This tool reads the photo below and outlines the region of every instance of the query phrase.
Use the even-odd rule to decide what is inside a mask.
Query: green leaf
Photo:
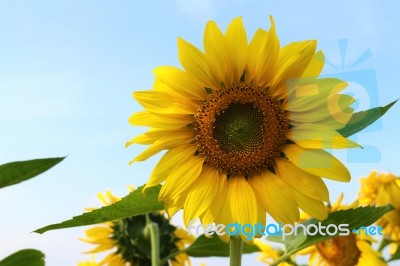
[[[218,236],[214,236],[209,238],[204,235],[200,235],[196,240],[196,241],[185,250],[185,253],[193,257],[207,257],[214,256],[225,257],[229,257],[229,248],[230,250],[229,244],[222,241]],[[244,243],[243,246],[243,254],[247,254],[256,252],[260,252],[260,249],[255,245],[248,245]]]
[[[14,253],[0,261],[0,266],[44,266],[45,264],[45,260],[44,262],[45,255],[40,251],[32,249],[25,249]]]
[[[41,234],[47,231],[66,228],[88,225],[100,223],[138,215],[143,215],[149,212],[159,211],[164,209],[164,203],[158,200],[158,195],[162,185],[158,185],[147,189],[145,195],[142,194],[142,190],[144,186],[139,187],[128,195],[112,205],[103,207],[81,215],[73,217],[74,218],[60,223],[49,225],[34,231]]]
[[[356,229],[356,230],[363,226],[368,226],[372,224],[386,213],[394,209],[393,205],[388,205],[380,207],[371,206],[359,207],[354,209],[340,210],[329,214],[327,219],[320,221],[314,218],[301,223],[306,227],[312,224],[317,225],[326,226],[332,224],[338,225],[341,224],[348,224],[347,229],[351,230]],[[268,236],[266,239],[270,241],[285,244],[286,250],[282,257],[272,265],[276,265],[286,260],[299,251],[323,241],[325,241],[339,234],[339,232],[335,235],[331,236],[327,234],[325,236],[317,234],[313,236],[309,235],[305,236],[300,226],[296,236],[293,234],[286,236],[285,240],[282,240],[282,236]]]
[[[387,112],[398,100],[396,100],[383,107],[377,107],[367,110],[358,112],[353,114],[351,118],[344,128],[343,128],[337,131],[343,136],[348,137],[362,130],[373,123]]]
[[[26,161],[11,162],[6,164],[0,165],[0,188],[16,184],[34,177],[46,171],[63,160],[65,157],[55,158],[38,159]]]

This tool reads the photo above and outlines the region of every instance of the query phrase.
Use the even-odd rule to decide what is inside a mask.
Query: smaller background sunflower
[[[84,253],[94,254],[107,251],[111,252],[97,265],[94,260],[91,262],[80,262],[79,266],[102,265],[122,266],[151,265],[151,243],[149,238],[144,232],[146,225],[146,219],[144,215],[139,215],[110,222],[106,222],[95,226],[85,231],[86,237],[79,240],[86,242],[97,246],[91,250]],[[171,225],[163,212],[157,213],[150,213],[149,216],[152,221],[158,225],[160,237],[160,257],[164,258],[185,248],[185,246],[194,242],[195,238],[191,236],[184,230]],[[190,261],[188,255],[184,253],[180,253],[169,260],[173,266],[190,265]],[[109,191],[104,194],[99,193],[98,197],[102,202],[106,206],[120,200]]]
[[[305,249],[298,253],[298,255],[310,255],[309,260],[309,265],[322,266],[368,266],[372,265],[377,266],[382,266],[387,265],[381,258],[381,254],[372,248],[372,243],[376,241],[371,236],[351,234],[346,236],[338,236],[322,242]],[[327,207],[329,212],[335,212],[335,211],[357,207],[359,201],[355,201],[352,205],[342,205],[343,195],[342,193],[337,201],[330,207]],[[310,217],[304,217],[305,218],[312,218]]]
[[[391,173],[382,173],[378,174],[376,171],[372,171],[368,177],[360,179],[361,185],[359,196],[360,205],[375,205],[379,206],[391,204],[396,208],[382,217],[375,223],[382,227],[384,235],[394,241],[400,242],[400,179]]]

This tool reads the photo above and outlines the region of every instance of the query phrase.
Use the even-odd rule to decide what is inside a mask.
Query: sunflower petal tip
[[[190,221],[194,219],[192,219],[191,220],[189,216],[184,214],[184,224],[186,228],[189,228]]]
[[[272,26],[273,25],[275,24],[273,15],[269,15],[270,21]]]
[[[177,38],[178,46],[178,47],[186,43],[186,42],[183,38],[178,36]]]
[[[270,22],[271,26],[270,27],[270,32],[271,30],[275,31],[275,21],[273,16],[271,15],[268,17],[270,18]]]
[[[213,26],[217,26],[215,21],[213,20],[209,20],[206,25],[206,27]]]
[[[360,144],[354,141],[352,141],[348,139],[349,144],[348,145],[349,148],[359,148],[364,149],[364,147]]]
[[[125,148],[127,148],[132,145],[132,142],[131,141],[127,141],[125,144]]]
[[[165,196],[163,192],[162,194],[162,190],[161,190],[158,196],[158,201],[165,201]]]
[[[150,188],[146,185],[145,185],[141,192],[143,196],[146,196],[147,189]]]

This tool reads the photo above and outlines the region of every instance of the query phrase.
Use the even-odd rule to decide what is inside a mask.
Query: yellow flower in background
[[[363,234],[352,234],[345,236],[337,236],[316,244],[299,252],[298,255],[302,255],[309,254],[309,265],[312,266],[382,266],[388,265],[381,259],[381,253],[373,249],[372,242],[376,241],[370,236]],[[343,199],[343,193],[332,207],[328,207],[328,212],[334,212],[338,210],[353,208],[357,207],[358,202],[357,201],[350,205],[342,205],[341,203]]]
[[[379,206],[391,204],[395,207],[395,210],[389,212],[382,216],[382,217],[375,223],[383,228],[383,234],[391,239],[395,241],[400,241],[400,179],[391,173],[378,173],[373,170],[368,177],[360,179],[361,185],[359,196],[360,205],[375,205]]]
[[[237,222],[241,224],[265,223],[267,211],[277,222],[290,223],[299,220],[299,208],[321,220],[328,216],[323,202],[329,200],[328,191],[321,177],[346,182],[350,180],[350,174],[345,166],[324,149],[356,148],[357,144],[340,135],[337,131],[347,123],[354,110],[348,106],[355,101],[350,95],[339,94],[347,85],[344,81],[332,78],[317,79],[325,63],[322,51],[316,52],[316,41],[305,41],[292,43],[281,48],[272,17],[269,31],[258,29],[249,43],[240,17],[233,20],[224,34],[213,21],[208,22],[204,35],[204,52],[179,37],[178,42],[179,59],[184,70],[169,66],[158,67],[154,71],[156,76],[153,90],[134,92],[133,96],[146,110],[132,115],[129,120],[132,125],[150,127],[147,132],[128,141],[126,145],[137,144],[151,145],[131,162],[143,161],[163,150],[167,151],[155,167],[145,188],[151,187],[164,182],[158,198],[164,202],[167,213],[171,216],[183,208],[184,221],[187,226],[190,220],[200,218],[203,224],[213,223],[226,224]],[[222,238],[226,241],[230,238],[226,235]]]
[[[261,257],[260,255],[259,260],[267,265],[270,265],[277,260],[282,256],[282,250],[276,249],[264,242],[258,239],[254,241],[255,246],[256,245],[260,248],[261,252]],[[286,262],[283,262],[278,265],[279,266],[287,266],[294,265]]]
[[[92,262],[80,262],[78,266],[102,265],[117,266],[126,266],[147,265],[151,265],[151,250],[150,241],[144,236],[143,232],[146,225],[146,220],[144,215],[141,215],[100,224],[85,231],[86,237],[80,240],[97,246],[86,253],[94,254],[106,252],[109,252],[101,262],[97,264],[93,257]],[[189,236],[187,232],[170,224],[168,219],[166,219],[164,213],[150,213],[150,219],[158,225],[160,232],[160,257],[164,258],[183,249],[189,244],[193,243],[195,239],[193,236]],[[180,253],[169,260],[172,266],[177,266],[190,265],[189,256],[184,253]],[[98,197],[105,206],[107,206],[120,200],[120,198],[115,196],[108,190],[104,195],[98,192]]]
[[[174,232],[175,237],[179,240],[174,243],[178,250],[183,250],[187,247],[185,246],[192,244],[195,240],[194,236],[193,235],[189,235],[187,231],[183,229],[179,228],[176,228]],[[171,262],[172,266],[177,266],[190,264],[189,256],[185,253],[181,253],[177,255],[176,255],[172,261],[171,259]]]

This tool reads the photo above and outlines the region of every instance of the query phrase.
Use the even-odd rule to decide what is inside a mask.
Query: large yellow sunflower
[[[346,87],[346,82],[332,78],[317,79],[324,65],[324,57],[321,51],[316,53],[316,41],[305,41],[292,43],[280,48],[272,17],[269,31],[258,29],[249,43],[240,17],[232,21],[224,34],[213,21],[208,22],[204,36],[204,52],[182,39],[178,38],[178,55],[184,70],[169,66],[158,67],[154,71],[156,76],[153,90],[134,92],[133,96],[146,110],[132,115],[129,120],[132,125],[150,127],[148,131],[127,142],[127,146],[135,144],[151,145],[131,162],[143,161],[163,150],[167,151],[156,165],[145,187],[151,187],[164,182],[159,197],[170,216],[184,208],[184,221],[187,226],[190,220],[200,218],[203,223],[229,224],[235,222],[242,224],[265,223],[266,211],[278,222],[291,223],[299,219],[299,207],[318,219],[324,219],[327,214],[323,201],[328,201],[328,191],[321,177],[348,182],[351,176],[345,166],[324,149],[350,148],[358,145],[339,134],[337,130],[343,127],[351,117],[353,109],[348,106],[355,100],[350,96],[338,93]]]
[[[373,249],[372,242],[377,242],[372,237],[361,232],[361,234],[352,234],[344,236],[338,236],[316,244],[297,253],[301,255],[309,254],[309,266],[367,266],[383,266],[387,265],[381,258],[381,253]],[[330,207],[328,207],[328,212],[334,212],[339,210],[357,207],[358,202],[357,201],[350,205],[342,205],[343,193],[336,202]]]
[[[380,206],[390,204],[392,204],[396,209],[382,216],[376,223],[377,225],[382,226],[384,235],[394,241],[400,241],[400,178],[390,173],[382,173],[378,174],[376,171],[372,171],[368,177],[360,179],[361,185],[359,196],[359,201],[361,205],[376,205]]]
[[[84,265],[132,266],[151,265],[151,253],[150,240],[146,240],[143,232],[146,224],[144,215],[134,216],[135,217],[121,219],[111,222],[107,222],[100,224],[85,231],[86,238],[81,238],[82,241],[95,245],[95,248],[87,252],[92,254],[101,253],[106,251],[110,252],[101,262],[96,263],[93,257],[91,262],[81,262],[77,266]],[[176,227],[170,224],[164,213],[152,213],[149,218],[158,225],[160,232],[160,256],[164,258],[179,251],[184,249],[187,245],[193,243],[195,239],[192,235],[189,235],[187,231]],[[163,265],[182,266],[187,265],[191,265],[188,254],[182,252],[175,256]],[[106,207],[107,206],[120,200],[109,191],[104,195],[99,192],[98,197]]]

